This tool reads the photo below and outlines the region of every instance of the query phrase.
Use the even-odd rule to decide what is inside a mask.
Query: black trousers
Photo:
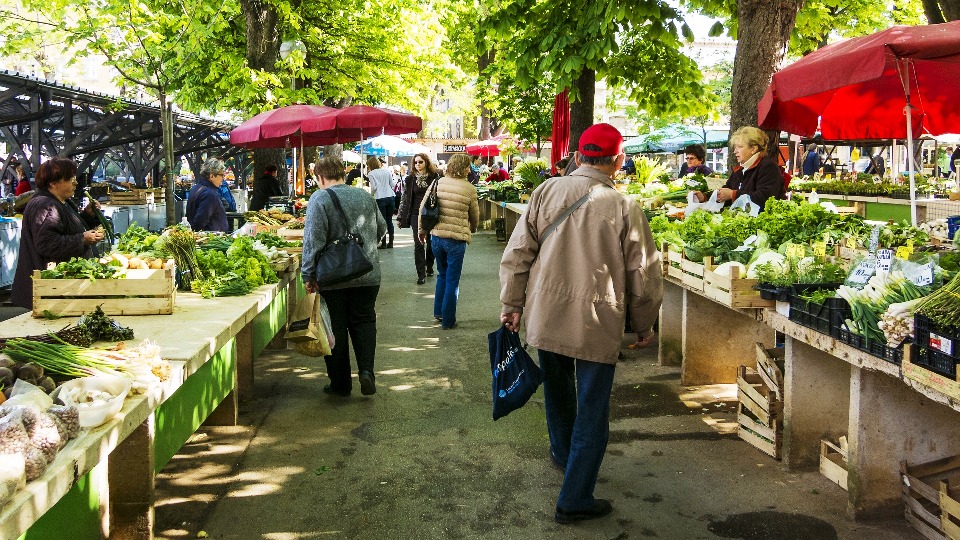
[[[359,371],[369,371],[373,372],[376,346],[376,318],[375,305],[380,286],[367,286],[328,290],[319,292],[328,305],[335,342],[331,355],[325,357],[326,366],[332,389],[337,392],[350,392],[352,385],[348,337],[353,349]]]
[[[393,216],[395,209],[395,201],[393,197],[388,197],[386,198],[376,199],[377,206],[385,220],[387,225],[387,232],[391,240],[394,236],[394,229]]]
[[[428,268],[432,273],[434,266],[434,256],[432,251],[429,233],[425,243],[421,243],[417,234],[419,222],[419,214],[410,219],[414,237],[414,259],[418,278],[425,279]]]

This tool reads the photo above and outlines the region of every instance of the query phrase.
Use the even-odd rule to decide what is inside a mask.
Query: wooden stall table
[[[202,423],[236,425],[238,397],[253,397],[253,360],[287,323],[288,295],[302,296],[303,289],[298,269],[285,273],[278,284],[264,285],[246,296],[205,299],[190,293],[177,294],[173,315],[123,316],[113,317],[122,325],[133,328],[137,343],[147,338],[161,346],[161,356],[174,367],[171,380],[145,395],[128,397],[119,416],[98,428],[83,431],[59,453],[42,477],[30,483],[0,510],[0,538],[17,538],[29,530],[30,539],[61,538],[67,522],[73,538],[152,538],[154,477]],[[26,314],[0,323],[0,336],[11,337],[40,334],[61,329],[71,319],[45,320]]]

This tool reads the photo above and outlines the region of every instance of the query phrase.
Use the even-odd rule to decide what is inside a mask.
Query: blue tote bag
[[[543,380],[543,372],[522,346],[518,333],[509,331],[504,325],[496,331],[488,334],[488,345],[490,356],[492,376],[493,419],[496,420],[523,406],[536,391]]]

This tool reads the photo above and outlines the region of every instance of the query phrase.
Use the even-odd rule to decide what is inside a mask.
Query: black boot
[[[389,233],[389,239],[386,248],[391,249],[394,247],[394,235],[393,233]]]
[[[387,246],[387,239],[385,235],[381,240],[378,246],[378,249],[385,249]]]

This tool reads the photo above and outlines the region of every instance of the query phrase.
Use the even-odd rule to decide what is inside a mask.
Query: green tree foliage
[[[551,84],[547,81],[521,88],[505,77],[498,77],[495,89],[489,86],[486,95],[491,109],[504,124],[507,129],[513,136],[535,146],[537,157],[541,156],[542,141],[551,135],[552,128],[553,108],[555,95]]]

